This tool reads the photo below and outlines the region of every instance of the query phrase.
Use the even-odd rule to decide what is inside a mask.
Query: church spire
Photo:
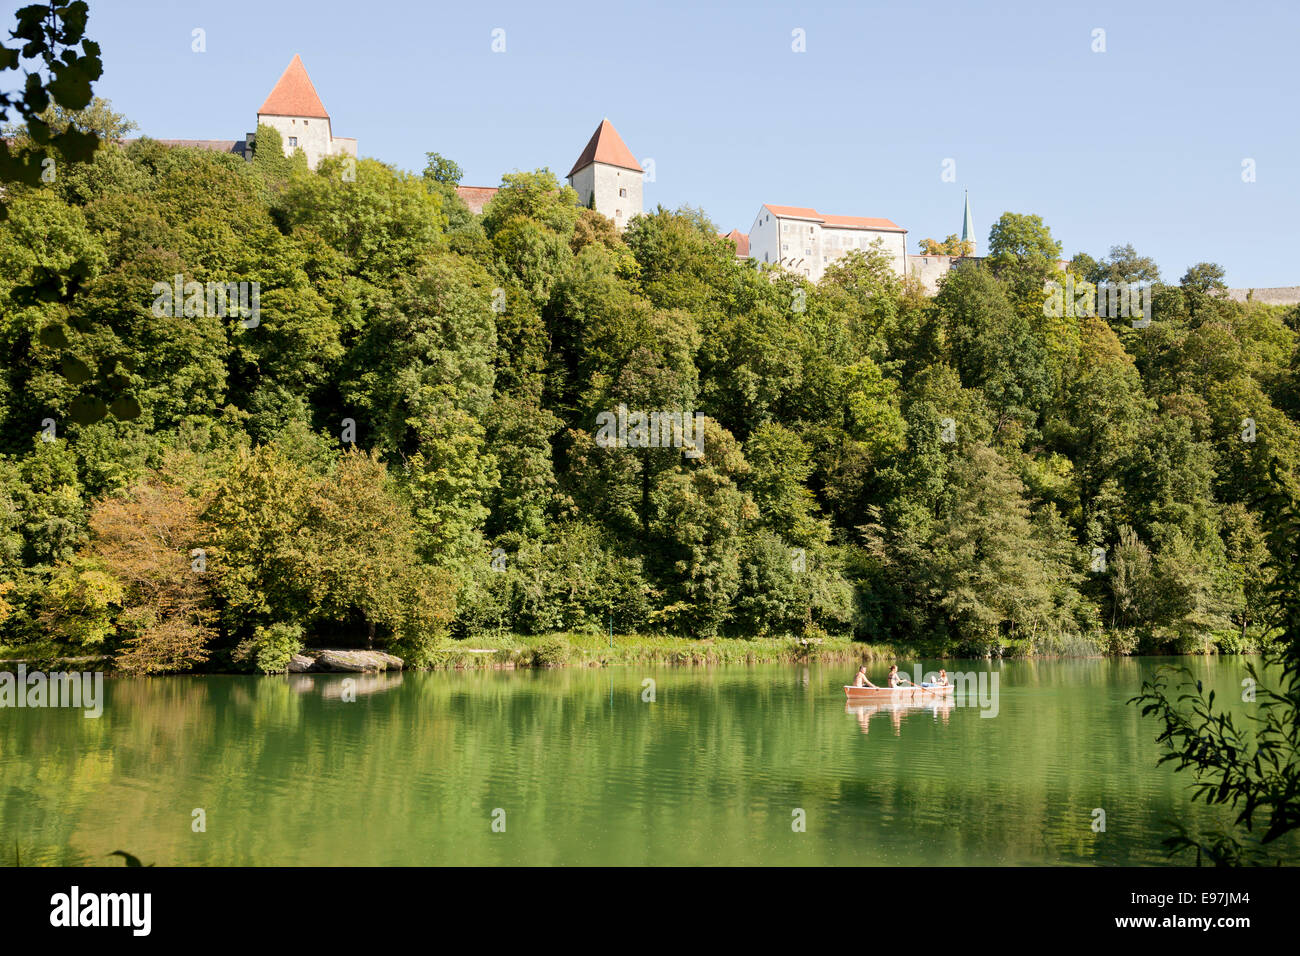
[[[965,193],[963,226],[960,238],[964,241],[969,241],[972,255],[975,253],[975,241],[974,230],[969,203],[968,189]]]

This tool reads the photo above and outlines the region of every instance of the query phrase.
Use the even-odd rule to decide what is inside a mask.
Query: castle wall
[[[1271,305],[1291,305],[1300,304],[1300,286],[1286,287],[1247,289],[1229,289],[1226,294],[1229,299],[1239,302],[1251,301]]]
[[[913,254],[907,256],[908,274],[919,280],[926,295],[933,295],[937,292],[940,279],[949,272],[960,258],[946,255],[921,255]]]
[[[291,143],[291,139],[296,139],[298,148],[302,149],[306,155],[309,166],[314,169],[322,158],[329,155],[334,151],[332,147],[333,142],[329,119],[294,117],[258,114],[258,123],[269,126],[280,132],[286,156],[292,156],[295,148]],[[356,141],[351,140],[352,155],[355,155]]]

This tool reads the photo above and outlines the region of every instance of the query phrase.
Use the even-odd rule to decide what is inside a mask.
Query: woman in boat
[[[870,681],[867,676],[867,669],[865,665],[861,665],[855,678],[854,687],[876,687]]]
[[[939,686],[946,686],[948,683],[948,678],[946,674],[946,670],[941,668],[938,675],[936,682]]]
[[[898,664],[891,665],[888,675],[887,681],[889,688],[895,688],[899,686],[900,677],[898,671]]]

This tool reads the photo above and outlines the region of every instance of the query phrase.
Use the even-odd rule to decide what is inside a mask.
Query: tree
[[[1002,215],[990,231],[988,262],[998,276],[1009,284],[1012,298],[1020,303],[1035,302],[1037,296],[1041,296],[1043,283],[1056,272],[1061,253],[1061,245],[1052,235],[1040,216],[1007,212]]]
[[[1155,406],[1147,398],[1138,372],[1113,331],[1096,317],[1082,321],[1080,349],[1076,366],[1067,373],[1061,401],[1043,428],[1053,447],[1074,463],[1081,528],[1089,546],[1101,546],[1127,518],[1116,510],[1122,506],[1116,477],[1130,451],[1146,431]]]
[[[40,620],[46,634],[54,641],[77,648],[81,652],[103,651],[106,645],[110,646],[117,631],[116,621],[124,594],[123,586],[111,574],[95,563],[75,560],[56,571],[44,592]]]
[[[349,451],[329,474],[315,475],[289,461],[281,450],[267,446],[239,454],[216,485],[204,516],[213,524],[212,567],[229,632],[258,643],[257,629],[285,625],[313,633],[334,630],[366,634],[368,644],[378,640],[408,655],[418,667],[445,633],[452,616],[454,588],[448,576],[419,560],[417,522],[382,462],[372,453]]]
[[[19,8],[12,38],[23,42],[18,48],[0,44],[0,72],[23,69],[23,61],[38,60],[38,70],[27,72],[23,92],[0,92],[0,118],[7,117],[12,109],[26,125],[28,143],[13,144],[0,137],[0,183],[19,182],[36,187],[56,157],[71,162],[88,162],[100,142],[97,134],[71,124],[56,130],[42,116],[52,105],[66,111],[79,111],[91,103],[92,85],[102,74],[99,44],[84,35],[89,12],[84,0],[42,2]],[[5,195],[0,192],[0,221],[7,216],[8,209]]]
[[[1235,503],[1224,509],[1223,528],[1231,598],[1230,615],[1240,627],[1240,641],[1237,647],[1243,651],[1251,646],[1247,632],[1253,626],[1257,628],[1267,615],[1266,597],[1269,580],[1267,570],[1269,558],[1266,537],[1255,513],[1240,503]]]
[[[1180,285],[1187,289],[1207,294],[1214,290],[1226,288],[1224,281],[1225,271],[1223,267],[1215,263],[1201,262],[1189,267],[1180,281]]]
[[[507,395],[500,395],[489,414],[488,446],[495,450],[501,481],[491,492],[488,502],[487,534],[492,537],[504,532],[513,532],[536,537],[544,535],[548,515],[552,513],[557,491],[551,442],[562,426],[562,420],[548,409]]]
[[[254,168],[265,174],[268,179],[279,182],[286,181],[294,168],[293,159],[285,155],[282,135],[275,127],[259,123],[255,132],[254,147],[252,161]]]
[[[347,406],[364,417],[376,445],[391,460],[414,449],[415,438],[412,418],[423,420],[440,412],[444,404],[462,410],[475,419],[482,417],[490,406],[494,382],[497,341],[492,309],[493,281],[484,270],[456,255],[428,255],[395,282],[392,294],[376,294],[368,324],[347,355],[342,385]]]
[[[1097,280],[1092,278],[1098,274],[1102,267],[1100,263],[1089,254],[1081,251],[1075,254],[1069,264],[1069,271],[1089,282],[1095,284]]]
[[[910,613],[918,625],[938,631],[959,647],[982,653],[998,649],[1008,640],[1031,641],[1061,623],[1058,600],[1068,606],[1078,602],[1075,594],[1066,598],[1059,592],[1065,577],[1051,565],[1054,546],[1030,520],[1023,486],[993,449],[976,444],[954,458],[946,481],[952,495],[931,522],[893,521],[890,528],[875,522],[863,527],[868,550],[911,606]]]
[[[482,550],[481,531],[489,513],[486,504],[500,480],[496,457],[488,452],[483,428],[465,412],[447,403],[441,405],[431,404],[424,415],[407,420],[416,435],[415,451],[409,456],[403,477],[412,503],[420,551],[431,560],[444,565],[466,560],[471,555]]]
[[[709,636],[717,635],[733,616],[732,605],[740,583],[740,548],[746,524],[759,516],[753,500],[736,486],[750,471],[737,442],[713,421],[705,419],[702,458],[665,473],[651,491],[652,516],[647,536],[652,545],[650,565],[663,581],[666,603],[653,617],[671,632]]]
[[[1093,268],[1079,274],[1088,281],[1096,285],[1105,282],[1116,284],[1144,283],[1153,284],[1160,281],[1158,265],[1149,257],[1139,256],[1131,244],[1111,246],[1107,257],[1096,263]]]
[[[806,482],[812,469],[807,448],[794,432],[777,423],[767,423],[757,428],[745,444],[745,456],[751,470],[745,483],[757,506],[761,522],[785,540],[797,545],[812,546],[824,543],[830,530],[816,516],[816,501]]]
[[[125,496],[108,498],[98,502],[90,518],[92,537],[85,556],[103,567],[122,588],[117,626],[121,640],[115,656],[115,667],[127,673],[145,674],[188,670],[208,659],[216,632],[205,546],[211,533],[200,517],[204,503],[162,475],[154,475]]]
[[[941,242],[928,238],[919,241],[920,252],[925,255],[941,255],[959,257],[971,256],[974,251],[974,244],[969,240],[962,240],[955,234],[950,234]]]
[[[483,211],[483,226],[490,239],[514,220],[520,219],[534,222],[543,229],[558,234],[567,244],[580,214],[576,193],[569,185],[561,185],[554,173],[546,168],[531,172],[517,172],[503,175],[501,187]]]
[[[427,161],[423,176],[428,180],[452,187],[458,186],[463,176],[463,170],[458,164],[436,152],[426,152]]]
[[[1286,855],[1277,853],[1275,842],[1300,826],[1300,756],[1296,737],[1300,713],[1300,511],[1273,464],[1270,469],[1273,486],[1260,502],[1269,549],[1268,570],[1273,574],[1266,591],[1268,640],[1263,653],[1263,669],[1250,662],[1248,669],[1259,709],[1243,721],[1215,704],[1215,695],[1185,669],[1164,669],[1152,680],[1144,681],[1141,694],[1129,701],[1163,724],[1157,739],[1164,751],[1158,763],[1173,763],[1176,772],[1191,771],[1193,800],[1235,811],[1230,827],[1208,834],[1182,825],[1163,842],[1171,855],[1193,852],[1197,864],[1236,865],[1282,862]]]
[[[449,234],[457,233],[478,237],[483,236],[483,231],[477,220],[457,191],[464,172],[458,164],[436,152],[427,152],[426,156],[428,160],[422,176],[428,189],[440,197],[443,211],[447,217]]]
[[[354,263],[355,273],[382,283],[414,268],[422,257],[440,249],[446,220],[439,197],[425,188],[422,180],[371,159],[355,161],[354,175],[345,176],[344,158],[330,156],[322,160],[314,173],[299,171],[278,203],[280,212],[290,228],[311,230]]]
[[[985,269],[968,265],[955,270],[948,275],[935,299],[939,320],[950,344],[952,364],[960,372],[963,387],[982,389],[996,415],[995,428],[1001,429],[1013,419],[1028,427],[1036,424],[1039,409],[1044,406],[1052,385],[1044,345],[1022,313],[1013,308],[999,282]]]

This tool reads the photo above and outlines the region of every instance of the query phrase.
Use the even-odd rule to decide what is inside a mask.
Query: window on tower
[[[620,188],[619,192],[620,198],[626,198],[627,194],[626,188]]]
[[[288,145],[291,147],[297,147],[297,137],[288,137]]]

